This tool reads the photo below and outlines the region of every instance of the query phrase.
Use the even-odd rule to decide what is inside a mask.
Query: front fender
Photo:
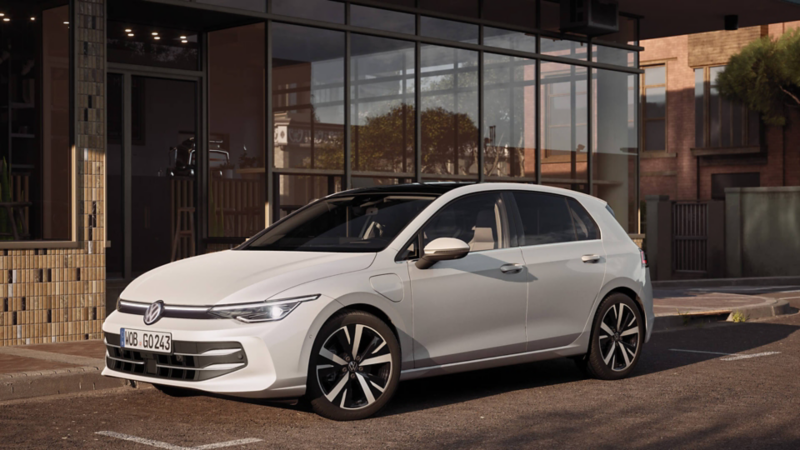
[[[373,309],[379,311],[392,322],[388,324],[396,330],[401,349],[401,371],[413,367],[413,342],[409,332],[411,328],[411,301],[406,266],[399,265],[393,270],[369,270],[321,280],[299,286],[282,293],[287,298],[298,296],[320,293],[329,301],[323,308],[319,309],[309,326],[297,360],[297,372],[307,374],[313,344],[323,325],[338,312],[348,307],[367,310]],[[393,273],[401,278],[404,291],[401,302],[394,302],[374,290],[369,281],[371,275]]]

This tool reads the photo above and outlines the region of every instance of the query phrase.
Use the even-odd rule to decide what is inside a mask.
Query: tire
[[[623,378],[629,375],[635,367],[640,357],[645,335],[644,322],[638,307],[630,297],[620,293],[609,295],[600,305],[593,323],[589,352],[583,360],[576,360],[577,365],[586,371],[589,375],[602,380],[615,380]]]
[[[385,406],[393,396],[399,383],[401,355],[399,343],[389,326],[374,315],[361,311],[343,311],[330,319],[321,329],[312,348],[307,381],[307,397],[314,412],[326,418],[339,421],[358,420],[372,416]]]
[[[164,394],[170,397],[189,397],[195,394],[190,390],[177,387],[157,384],[152,385],[159,391]]]

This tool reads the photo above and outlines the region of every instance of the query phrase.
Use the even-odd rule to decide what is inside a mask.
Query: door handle
[[[592,254],[588,255],[585,255],[581,257],[582,262],[587,263],[595,263],[599,262],[601,258],[600,255]]]
[[[502,266],[501,265],[500,269],[502,273],[513,274],[518,273],[522,271],[524,267],[522,264],[507,264]]]

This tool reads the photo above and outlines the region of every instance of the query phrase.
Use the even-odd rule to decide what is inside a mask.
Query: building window
[[[421,50],[420,70],[421,74],[421,141],[422,163],[421,170],[423,174],[437,175],[439,179],[478,179],[478,152],[479,148],[477,71],[478,67],[478,52],[432,45],[422,45]]]
[[[729,148],[758,147],[760,143],[760,120],[757,113],[748,110],[742,105],[731,102],[720,95],[717,83],[718,77],[724,70],[726,66],[695,68],[695,120],[696,148]]]
[[[294,168],[344,170],[344,94],[345,34],[341,32],[279,23],[273,25],[273,80],[273,117],[275,128],[275,141],[274,164],[277,169]]]
[[[587,112],[588,108],[587,87],[587,71],[586,67],[567,65],[558,63],[542,62],[541,67],[541,104],[540,131],[542,155],[542,183],[570,189],[585,191],[588,178],[587,161],[588,128]]]
[[[644,130],[643,143],[645,151],[665,151],[667,147],[666,122],[667,101],[666,92],[666,65],[658,65],[643,67],[642,82],[642,119]]]
[[[415,55],[413,42],[353,34],[351,47],[350,78],[352,169],[357,172],[386,172],[400,175],[413,176],[415,169],[414,147],[415,143],[415,115],[414,82]]]
[[[483,116],[483,130],[484,174],[489,177],[505,178],[512,177],[535,182],[536,170],[535,121],[536,87],[536,61],[529,59],[502,55],[485,52],[484,57],[484,66],[483,89],[484,93]]]
[[[185,70],[199,70],[201,49],[199,36],[197,32],[113,21],[108,21],[106,34],[107,46],[107,60],[111,63],[131,64]]]
[[[265,166],[264,162],[265,134],[265,89],[264,85],[265,55],[265,27],[263,23],[215,31],[208,34],[208,124],[209,128],[208,151],[208,229],[210,238],[230,238],[251,236],[262,229],[265,222]]]
[[[593,69],[592,80],[593,85],[592,94],[592,138],[593,160],[592,166],[593,187],[592,194],[606,201],[615,213],[616,218],[627,232],[636,233],[639,229],[639,218],[636,191],[638,179],[637,162],[639,130],[637,118],[639,102],[637,94],[639,90],[638,82],[640,78],[638,75],[610,70]]]
[[[70,240],[72,236],[72,174],[73,168],[70,146],[69,10],[67,5],[42,11],[26,3],[17,17],[31,17],[36,20],[10,20],[0,23],[0,113],[0,240],[7,241],[42,240]],[[103,102],[102,96],[80,95],[91,109],[92,102]]]

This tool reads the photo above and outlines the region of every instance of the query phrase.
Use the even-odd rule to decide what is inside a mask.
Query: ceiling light
[[[6,22],[10,22],[10,18],[3,18],[3,21]]]
[[[153,32],[151,34],[154,36],[156,36],[160,33],[156,32]]]
[[[129,38],[130,37],[134,37],[134,33],[128,33]]]
[[[184,40],[188,38],[185,36],[180,36],[180,39]]]
[[[162,39],[158,36],[155,36],[154,38],[155,40],[159,40]]]
[[[31,21],[35,21],[36,19],[36,18],[32,16],[30,19]]]
[[[127,33],[131,33],[132,31],[132,29],[128,28],[129,29],[125,29],[126,34]]]
[[[180,41],[183,43],[188,43],[188,40],[184,39]]]
[[[69,25],[69,22],[67,21],[62,22],[66,25]]]
[[[6,15],[4,13],[0,13],[0,17],[4,17]]]

